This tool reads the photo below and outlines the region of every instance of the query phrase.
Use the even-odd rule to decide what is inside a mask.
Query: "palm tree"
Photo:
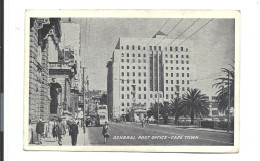
[[[231,65],[232,70],[225,69],[227,68],[222,68],[222,72],[224,73],[224,77],[221,77],[214,80],[217,81],[213,86],[214,87],[218,88],[218,90],[216,93],[217,96],[216,101],[218,104],[218,109],[223,112],[227,109],[228,105],[228,96],[229,98],[228,89],[228,85],[230,88],[230,103],[231,107],[234,107],[234,79],[235,75],[234,70],[234,66]]]
[[[176,97],[176,99],[175,97],[173,101],[172,99],[170,104],[171,108],[171,112],[170,115],[175,117],[174,124],[176,125],[178,122],[179,117],[182,115],[180,110],[181,108],[182,100],[178,97]]]
[[[209,113],[207,96],[203,94],[201,94],[201,91],[197,89],[191,89],[187,91],[188,92],[184,94],[182,104],[180,110],[179,108],[179,112],[183,114],[186,118],[187,115],[190,116],[191,120],[191,125],[195,124],[194,123],[194,120],[195,114],[197,118],[198,117],[202,118],[208,115]]]

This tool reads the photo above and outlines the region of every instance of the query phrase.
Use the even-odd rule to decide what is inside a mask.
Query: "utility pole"
[[[158,74],[157,72],[158,78],[157,77],[158,81],[158,85],[157,89],[158,95],[158,102],[157,106],[158,110],[158,126],[159,124],[160,119],[159,116],[159,96],[160,98],[159,89],[159,84],[160,86],[159,81],[159,53],[157,50],[157,70]]]
[[[227,125],[227,131],[229,134],[230,128],[230,72],[228,69],[228,115],[227,122],[228,120]]]
[[[83,129],[85,134],[85,74],[84,76],[85,71],[85,67],[83,67]]]

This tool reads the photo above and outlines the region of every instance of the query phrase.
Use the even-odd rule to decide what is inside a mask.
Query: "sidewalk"
[[[75,146],[83,146],[90,145],[88,131],[87,127],[86,129],[86,133],[84,135],[83,130],[83,128],[80,128],[79,126],[79,132],[77,140],[77,145]],[[54,138],[50,137],[52,138],[44,138],[42,139],[42,143],[41,145],[35,144],[29,144],[32,146],[59,146],[58,143],[58,141],[55,141]],[[66,133],[64,137],[63,136],[62,146],[72,146],[71,141],[71,135],[70,137],[68,131],[66,131]]]

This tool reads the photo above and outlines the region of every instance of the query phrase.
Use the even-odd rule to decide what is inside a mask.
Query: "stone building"
[[[29,116],[32,121],[36,121],[41,118],[44,120],[48,120],[49,115],[50,111],[50,94],[49,81],[49,68],[48,59],[50,54],[49,51],[49,46],[53,44],[57,50],[58,48],[58,44],[60,41],[61,36],[60,19],[58,18],[31,18],[30,21],[30,65],[29,70],[30,74],[29,75]],[[58,50],[54,51],[58,53]]]

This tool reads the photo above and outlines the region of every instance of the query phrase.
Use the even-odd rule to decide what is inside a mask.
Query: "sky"
[[[81,36],[81,48],[84,55],[85,52],[85,65],[87,69],[87,73],[89,80],[89,90],[93,89],[106,90],[106,85],[107,71],[106,64],[111,58],[117,42],[120,37],[147,38],[152,38],[157,31],[165,24],[161,31],[165,33],[169,33],[177,23],[181,21],[177,27],[168,35],[168,38],[177,38],[182,33],[183,33],[178,39],[187,39],[185,43],[193,43],[194,45],[195,58],[193,62],[196,64],[196,80],[194,83],[196,88],[200,89],[204,93],[211,96],[215,95],[216,89],[211,87],[214,83],[214,79],[220,76],[221,68],[225,67],[229,68],[229,64],[232,64],[234,59],[235,39],[235,23],[234,19],[214,19],[210,22],[211,19],[182,19],[167,19],[163,18],[159,19],[145,18],[87,18],[89,19],[81,18],[73,18],[72,21],[80,24]],[[196,21],[197,22],[185,32],[184,32],[186,28]],[[208,24],[197,32],[196,31],[208,22]],[[191,38],[190,36],[195,32],[196,32]]]

